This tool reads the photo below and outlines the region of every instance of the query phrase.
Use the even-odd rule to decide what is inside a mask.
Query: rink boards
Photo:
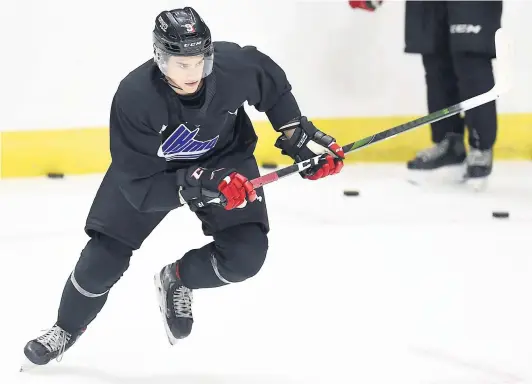
[[[110,162],[108,127],[88,127],[84,128],[40,130],[10,131],[0,132],[0,178],[41,176],[48,173],[83,174],[104,172]],[[403,162],[414,156],[416,151],[430,144],[430,129],[425,126],[368,147],[349,156],[346,162]],[[499,119],[499,128],[495,154],[495,159],[516,159],[527,160],[532,158],[532,114],[500,114]],[[336,138],[339,143],[345,144],[401,124],[420,116],[393,116],[389,117],[323,118],[312,118],[316,126]],[[290,164],[292,160],[280,154],[280,150],[273,145],[278,135],[272,128],[268,121],[254,121],[259,140],[256,153],[259,163],[270,162],[281,164]]]

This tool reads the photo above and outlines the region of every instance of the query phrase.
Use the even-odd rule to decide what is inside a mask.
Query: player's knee
[[[469,98],[485,92],[492,88],[494,84],[494,79],[492,63],[490,57],[486,55],[480,54],[461,52],[453,53],[453,61],[458,80],[460,91],[463,94],[462,98]]]
[[[261,270],[266,258],[268,246],[268,239],[266,234],[260,232],[253,243],[240,243],[235,246],[235,264],[233,268],[242,280],[250,278],[256,275]]]
[[[131,248],[116,240],[97,232],[89,241],[83,250],[79,259],[71,275],[71,282],[80,293],[88,297],[97,297],[106,293],[120,278],[128,268],[130,259],[132,252]]]
[[[247,231],[247,237],[238,239],[229,247],[222,249],[217,248],[218,255],[217,260],[218,274],[230,283],[241,282],[254,276],[260,271],[265,261],[268,248],[268,239],[266,235],[259,226],[254,226],[253,230]]]

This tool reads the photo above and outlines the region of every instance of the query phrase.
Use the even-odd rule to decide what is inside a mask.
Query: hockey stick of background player
[[[346,145],[342,147],[345,154],[358,150],[370,145],[393,137],[399,134],[427,124],[433,123],[479,106],[495,100],[508,90],[511,84],[512,62],[513,45],[511,39],[504,30],[501,28],[496,31],[495,38],[495,44],[497,55],[496,82],[493,88],[487,92],[425,116],[395,127],[389,129]],[[251,180],[252,185],[256,188],[260,187],[278,180],[286,176],[300,172],[310,167],[318,164],[325,159],[326,153],[312,158],[266,174]]]

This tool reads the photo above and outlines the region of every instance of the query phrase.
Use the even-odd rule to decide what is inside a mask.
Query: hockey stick
[[[343,146],[342,148],[345,154],[358,150],[370,145],[393,137],[399,134],[427,124],[433,123],[479,106],[495,100],[508,91],[511,82],[510,75],[512,71],[511,65],[512,61],[511,56],[513,47],[510,38],[502,28],[496,30],[495,39],[495,43],[497,55],[496,83],[492,89],[484,93],[459,103],[398,126],[392,128]],[[327,154],[322,154],[309,159],[280,169],[261,176],[251,180],[252,185],[256,188],[271,183],[289,175],[300,172],[322,162]]]

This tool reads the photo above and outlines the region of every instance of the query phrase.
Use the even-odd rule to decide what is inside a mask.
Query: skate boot
[[[468,184],[478,191],[483,190],[487,187],[487,180],[492,171],[493,161],[493,153],[492,149],[486,150],[480,150],[471,148],[466,160],[467,166],[464,178]]]
[[[427,172],[419,172],[422,171],[429,171],[441,169],[445,169],[443,175],[438,173],[437,177],[456,182],[461,180],[463,175],[463,165],[466,158],[466,152],[463,135],[451,133],[446,135],[445,139],[431,147],[417,153],[414,159],[408,161],[407,166],[411,182],[416,183],[426,181],[427,176]]]
[[[24,349],[24,353],[28,361],[22,366],[21,371],[25,370],[33,365],[44,365],[48,363],[53,359],[61,360],[63,355],[76,341],[82,333],[82,332],[76,335],[72,335],[55,324],[54,326],[43,335],[28,342]]]
[[[192,290],[184,286],[177,274],[177,262],[164,267],[161,271],[154,276],[154,280],[159,300],[160,309],[162,314],[166,332],[171,345],[173,345],[180,339],[187,337],[191,332],[193,323],[192,308],[191,310],[193,295]]]
[[[455,134],[448,134],[445,139],[431,147],[418,153],[414,159],[409,161],[407,164],[408,169],[415,170],[431,170],[450,165],[461,165],[466,158],[466,152],[463,140],[463,135]]]

